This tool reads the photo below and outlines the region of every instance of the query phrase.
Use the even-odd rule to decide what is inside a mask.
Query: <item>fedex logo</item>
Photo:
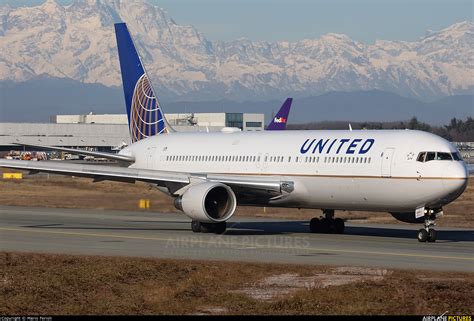
[[[283,117],[275,117],[274,119],[274,123],[286,123],[287,119]]]
[[[312,154],[328,154],[334,152],[337,154],[365,154],[371,149],[375,142],[374,139],[321,139],[307,139],[302,145],[300,149],[301,154],[311,153]]]

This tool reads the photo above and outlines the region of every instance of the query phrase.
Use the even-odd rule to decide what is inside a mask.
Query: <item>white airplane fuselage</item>
[[[121,154],[135,157],[134,168],[200,174],[220,174],[246,176],[267,176],[280,177],[282,181],[288,180],[294,182],[294,190],[286,196],[274,199],[263,205],[270,206],[327,209],[380,211],[393,212],[412,212],[421,207],[437,208],[455,200],[466,189],[468,173],[464,162],[457,160],[433,160],[422,162],[416,160],[421,152],[458,153],[455,147],[443,138],[426,132],[407,130],[371,130],[289,131],[270,132],[196,133],[173,133],[155,136],[141,140],[122,150]],[[252,205],[241,201],[240,205]]]

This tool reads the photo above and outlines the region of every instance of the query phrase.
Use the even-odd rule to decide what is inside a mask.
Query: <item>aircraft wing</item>
[[[6,160],[0,159],[0,167],[4,167],[21,170],[26,170],[33,173],[44,172],[57,174],[92,178],[98,181],[102,180],[123,181],[128,182],[141,181],[153,183],[164,186],[168,183],[177,183],[185,185],[190,184],[189,175],[171,172],[146,170],[126,167],[81,164],[59,161],[40,161],[36,162],[30,161]]]
[[[281,196],[286,193],[290,193],[293,189],[293,182],[281,181],[280,177],[264,177],[243,175],[209,174],[176,172],[142,169],[127,167],[82,164],[60,161],[31,161],[9,160],[0,159],[0,167],[29,171],[33,173],[43,172],[71,176],[85,177],[92,178],[96,181],[110,180],[113,181],[130,182],[141,181],[150,183],[165,187],[173,194],[185,186],[195,184],[204,181],[219,182],[227,185],[232,188],[235,192],[244,196],[255,194],[267,199]]]
[[[21,144],[18,143],[14,145],[32,147],[36,149],[58,151],[65,152],[78,155],[82,155],[98,157],[129,163],[133,163],[135,160],[133,157],[119,154],[115,154],[102,152],[98,152],[78,149],[61,147],[40,145]]]

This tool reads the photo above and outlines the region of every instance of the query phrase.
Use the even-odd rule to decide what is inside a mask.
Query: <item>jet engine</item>
[[[234,214],[237,204],[237,200],[235,194],[231,188],[221,183],[211,182],[205,182],[189,187],[180,197],[175,199],[175,207],[183,212],[192,219],[196,221],[210,223],[216,223],[226,221]]]
[[[405,212],[401,213],[390,213],[394,218],[400,221],[407,223],[423,223],[426,221],[425,220],[424,216],[417,218],[415,216],[415,212]]]

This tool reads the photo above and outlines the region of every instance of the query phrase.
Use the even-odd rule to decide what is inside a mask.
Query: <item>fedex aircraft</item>
[[[63,162],[37,162],[0,160],[0,166],[37,172],[41,171],[59,174],[90,177],[96,181],[111,180],[126,182],[144,181],[156,185],[159,190],[174,198],[176,207],[192,219],[191,227],[194,232],[223,233],[226,229],[226,221],[232,217],[238,205],[321,209],[324,216],[310,220],[310,231],[321,233],[344,233],[344,221],[334,216],[336,210],[386,211],[402,222],[425,223],[418,233],[418,240],[422,242],[434,242],[437,236],[433,227],[435,219],[443,214],[443,206],[453,201],[462,194],[466,187],[468,174],[466,166],[456,148],[443,138],[426,132],[407,130],[375,130],[267,131],[253,132],[227,131],[212,133],[197,133],[175,132],[163,116],[161,107],[125,23],[115,25],[124,93],[132,143],[117,154],[111,154],[56,147],[52,149],[110,158],[119,161],[120,167],[78,164]]]
[[[277,114],[275,115],[269,124],[266,130],[285,130],[292,102],[292,98],[287,98],[283,105],[281,107]]]

